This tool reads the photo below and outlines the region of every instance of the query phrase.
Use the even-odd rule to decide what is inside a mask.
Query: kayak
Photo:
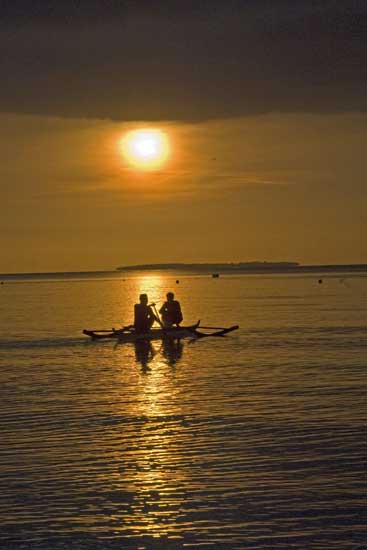
[[[198,329],[200,322],[199,320],[197,323],[193,325],[168,328],[153,328],[146,332],[137,332],[131,326],[120,329],[102,330],[90,330],[84,329],[82,333],[88,336],[93,340],[108,339],[116,339],[120,342],[134,342],[144,340],[171,339],[179,339],[188,337],[195,338],[202,338],[212,336],[223,336],[228,333],[238,329],[238,324],[230,327],[219,328],[213,327],[214,332],[203,332]]]

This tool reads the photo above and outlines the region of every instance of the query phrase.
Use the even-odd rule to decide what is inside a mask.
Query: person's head
[[[141,304],[142,304],[146,305],[148,302],[148,298],[147,294],[143,293],[145,294],[140,294],[139,299]]]
[[[167,300],[168,301],[173,301],[174,297],[174,293],[173,292],[169,292],[166,294]]]

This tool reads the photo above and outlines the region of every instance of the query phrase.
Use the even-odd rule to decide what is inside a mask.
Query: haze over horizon
[[[362,1],[250,0],[166,2],[100,2],[96,0],[70,2],[13,0],[1,4],[0,45],[2,87],[0,91],[0,207],[0,273],[113,269],[118,265],[178,262],[296,261],[302,264],[367,264],[366,216],[367,68],[367,3]],[[147,168],[141,159],[134,163],[121,152],[120,141],[129,132],[145,128],[162,131],[169,141],[169,153]],[[144,143],[144,156],[154,153],[155,143]]]

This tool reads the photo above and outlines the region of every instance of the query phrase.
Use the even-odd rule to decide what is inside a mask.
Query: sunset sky
[[[119,265],[160,262],[271,261],[289,260],[307,264],[334,263],[367,263],[367,31],[367,2],[360,0],[294,0],[78,1],[0,1],[0,182],[0,272],[21,272],[113,269]],[[140,129],[161,136],[164,142],[127,143],[128,136]],[[131,148],[149,159],[131,157]]]

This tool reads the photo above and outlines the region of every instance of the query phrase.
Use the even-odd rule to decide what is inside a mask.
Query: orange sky
[[[172,0],[103,2],[99,0],[57,1],[13,0],[2,5],[0,28],[1,75],[0,106],[0,272],[16,272],[113,269],[118,265],[163,262],[297,261],[301,263],[367,263],[366,165],[367,119],[366,69],[367,47],[367,3],[363,0],[344,1],[270,0]],[[146,127],[165,132],[169,139],[167,162],[153,163],[155,170],[142,169],[121,154],[121,140],[127,132]]]
[[[0,272],[17,272],[111,269],[119,265],[159,262],[207,262],[214,261],[289,260],[304,263],[367,263],[367,246],[364,237],[367,231],[367,202],[365,144],[367,140],[367,116],[360,113],[316,115],[298,113],[258,115],[191,123],[169,121],[125,123],[94,119],[65,119],[52,117],[0,114],[0,162],[1,176],[0,205]],[[164,130],[170,139],[171,157],[158,170],[141,171],[125,161],[118,146],[119,139],[128,131],[143,126]]]

